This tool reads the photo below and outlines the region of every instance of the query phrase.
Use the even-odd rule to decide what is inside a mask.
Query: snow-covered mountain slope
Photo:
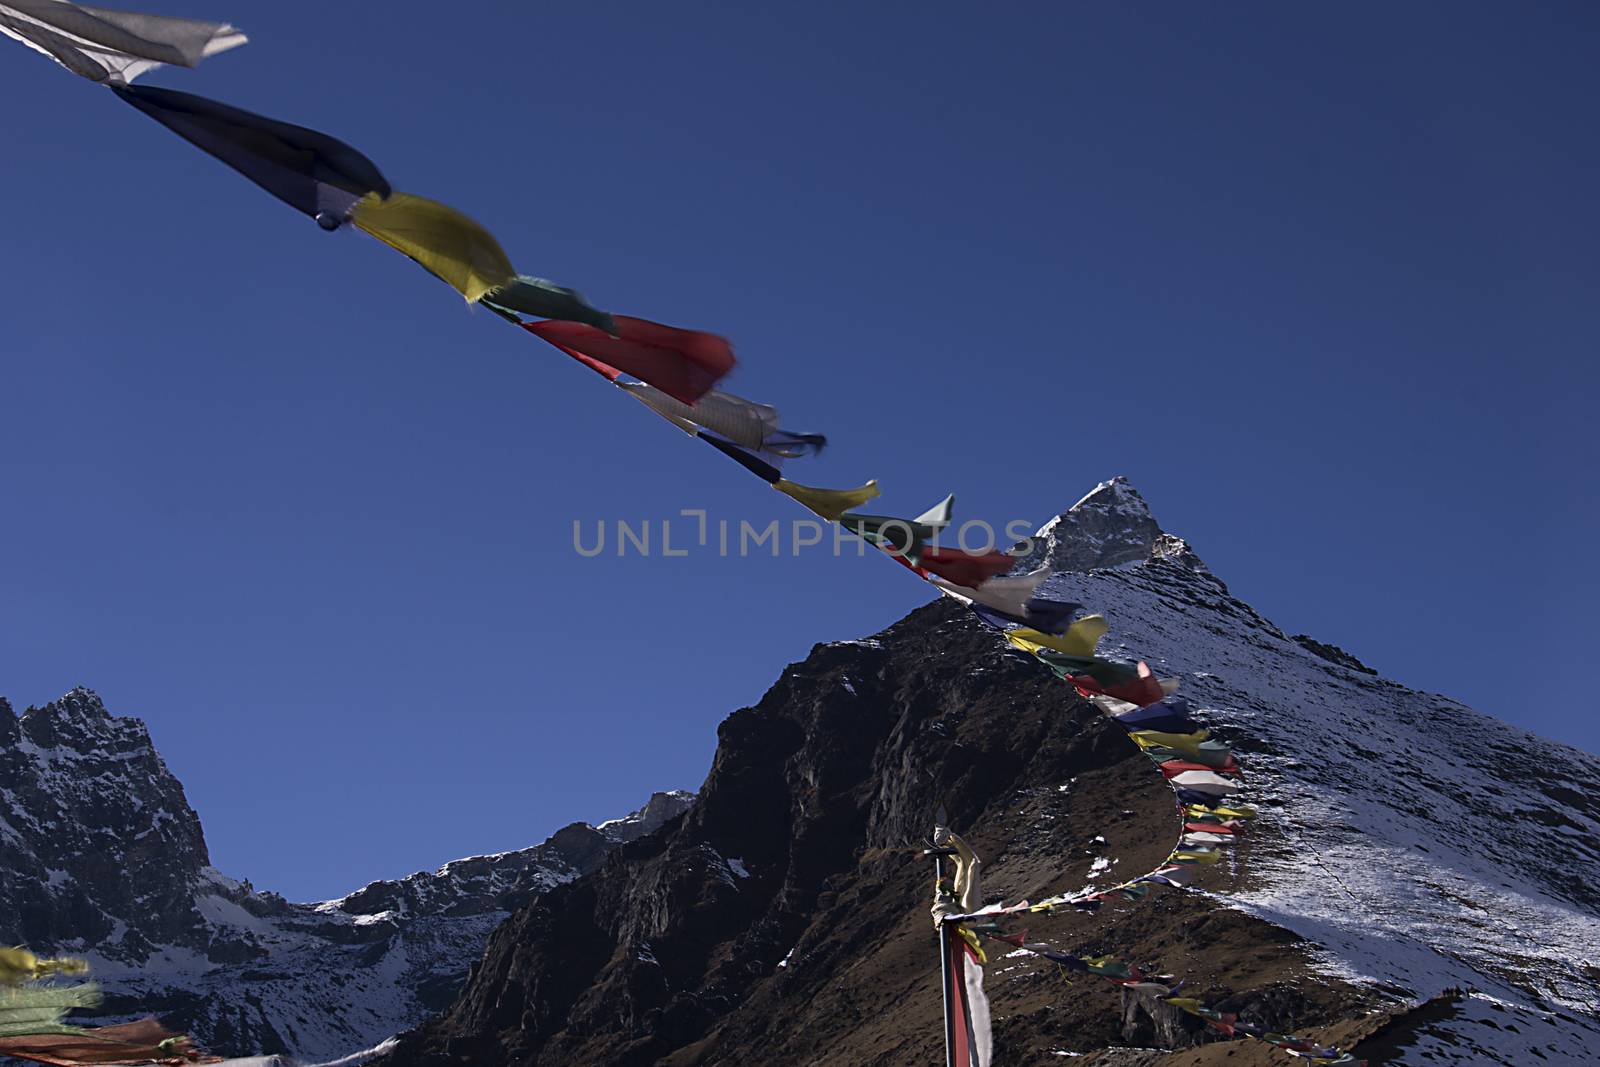
[[[26,943],[40,951],[86,955],[108,994],[108,1013],[154,1011],[217,1051],[228,1053],[284,1052],[319,1060],[373,1045],[449,1003],[494,927],[516,906],[597,866],[612,848],[652,832],[689,808],[692,794],[656,793],[642,810],[597,827],[573,823],[536,847],[460,860],[400,880],[375,882],[339,900],[297,905],[211,868],[200,822],[138,720],[111,716],[93,692],[78,688],[52,704],[17,715],[0,699],[0,943]]]
[[[1417,692],[1382,678],[1347,654],[1307,637],[1287,635],[1234,596],[1185,543],[1160,531],[1139,494],[1120,478],[1103,484],[1039,532],[1033,556],[1059,569],[1043,591],[1102,612],[1111,625],[1102,653],[1147,659],[1160,675],[1177,677],[1205,723],[1238,748],[1246,763],[1249,800],[1264,812],[1239,854],[1236,882],[1220,899],[1313,940],[1328,972],[1420,999],[1454,986],[1473,994],[1419,1027],[1403,1062],[1454,1064],[1589,1063],[1599,1059],[1600,933],[1600,759],[1520,730],[1442,696]]]

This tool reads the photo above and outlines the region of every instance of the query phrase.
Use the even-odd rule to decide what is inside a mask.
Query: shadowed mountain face
[[[200,821],[138,720],[111,716],[93,692],[77,688],[59,701],[17,715],[0,699],[0,944],[27,944],[39,952],[87,955],[106,991],[109,1014],[155,1012],[217,1051],[227,1053],[285,1052],[323,1059],[371,1046],[450,1003],[492,929],[516,907],[551,887],[594,869],[612,848],[650,832],[686,811],[692,798],[682,793],[656,794],[641,812],[599,826],[573,823],[536,847],[460,860],[400,880],[375,882],[340,900],[298,905],[225,876],[210,866]]]
[[[951,602],[921,608],[871,640],[817,646],[755,705],[729,716],[695,807],[683,820],[611,854],[598,870],[547,892],[498,928],[459,998],[441,1018],[407,1035],[385,1061],[394,1067],[488,1064],[900,1064],[937,1061],[943,1053],[936,948],[927,914],[931,870],[918,854],[940,804],[984,856],[987,898],[1014,900],[1124,879],[1154,867],[1179,834],[1168,789],[1123,733]],[[1162,892],[1090,915],[1028,916],[1030,935],[1082,954],[1110,953],[1188,979],[1187,991],[1259,1025],[1351,1046],[1367,1036],[1396,1062],[1461,1063],[1578,1063],[1600,1036],[1579,1014],[1594,982],[1562,955],[1600,952],[1585,900],[1595,879],[1562,877],[1562,864],[1594,858],[1556,835],[1594,830],[1586,800],[1600,784],[1596,760],[1383,679],[1332,645],[1284,634],[1232,595],[1181,540],[1160,530],[1139,495],[1120,478],[1101,486],[1040,532],[1029,556],[1058,570],[1050,589],[1110,616],[1109,654],[1141,655],[1184,682],[1202,717],[1248,758],[1249,796],[1264,812],[1231,861],[1190,892]],[[1100,1064],[1282,1064],[1284,1054],[1249,1042],[1217,1043],[1172,1010],[1025,957],[997,956],[987,969],[999,1064],[1077,1052]],[[1418,831],[1463,800],[1449,768],[1454,753],[1497,807],[1498,851],[1458,821],[1442,843]],[[1495,908],[1515,917],[1519,946],[1489,917]],[[1409,1010],[1452,986],[1467,991]],[[1487,741],[1496,759],[1466,754]],[[1507,878],[1508,862],[1531,873]]]

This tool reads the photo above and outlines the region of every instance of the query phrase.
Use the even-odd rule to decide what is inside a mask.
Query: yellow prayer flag
[[[987,958],[978,935],[963,925],[956,925],[956,932],[974,951],[980,964],[987,964]]]
[[[1142,749],[1153,748],[1166,748],[1198,756],[1200,744],[1210,738],[1209,730],[1201,730],[1191,734],[1178,734],[1155,731],[1130,731],[1130,736]]]
[[[47,959],[38,957],[30,951],[20,947],[0,947],[0,985],[17,985],[52,974],[83,974],[88,972],[88,964],[84,960],[72,958]]]
[[[1197,816],[1209,815],[1225,819],[1247,819],[1256,817],[1257,812],[1254,808],[1246,807],[1240,807],[1236,808],[1199,805],[1189,805],[1186,810],[1190,815]]]
[[[1196,852],[1185,850],[1179,850],[1172,853],[1169,857],[1169,861],[1187,861],[1207,865],[1216,864],[1219,860],[1220,852]]]
[[[835,522],[847,511],[881,495],[875,481],[871,480],[859,488],[844,490],[834,490],[809,487],[781,479],[772,484],[775,489],[789,496],[822,518]]]
[[[1026,627],[1008,631],[1006,635],[1008,640],[1027,651],[1036,652],[1041,646],[1078,658],[1094,657],[1099,639],[1110,629],[1103,615],[1089,615],[1075,621],[1064,635],[1050,635]]]
[[[517,275],[505,251],[486,229],[458,211],[428,198],[395,192],[384,200],[370,193],[357,203],[350,218],[354,225],[412,259],[474,303],[493,290],[509,285]]]

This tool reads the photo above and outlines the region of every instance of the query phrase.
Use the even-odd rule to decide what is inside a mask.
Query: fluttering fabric
[[[25,948],[0,946],[0,986],[15,986],[53,975],[81,975],[88,972],[87,961],[75,958],[41,958]]]
[[[1100,697],[1091,698],[1126,728],[1182,734],[1192,732],[1195,728],[1189,715],[1187,703],[1177,696],[1143,707],[1110,697]],[[1105,706],[1111,702],[1122,706],[1116,710],[1110,710]]]
[[[774,483],[774,488],[795,500],[819,516],[830,521],[837,521],[845,512],[857,507],[880,495],[876,480],[870,480],[864,485],[853,489],[839,490],[815,488],[798,484],[781,478]]]
[[[214,1062],[217,1058],[200,1056],[186,1037],[169,1031],[152,1018],[134,1022],[95,1028],[71,1028],[64,1032],[0,1037],[0,1054],[59,1067],[76,1067],[81,1064],[117,1064],[201,1062]]]
[[[1203,770],[1184,770],[1172,776],[1171,780],[1176,788],[1193,792],[1198,792],[1221,798],[1240,791],[1241,785],[1238,781],[1224,777],[1208,769]]]
[[[1143,707],[1161,701],[1177,690],[1177,680],[1157,678],[1145,662],[1140,661],[1133,665],[1135,674],[1129,678],[1124,672],[1127,665],[1096,659],[1091,667],[1082,674],[1070,675],[1068,679],[1085,697],[1102,693]]]
[[[920,556],[924,546],[935,538],[950,522],[954,497],[951,493],[941,502],[915,518],[909,519],[891,516],[850,512],[838,517],[840,525],[868,541],[916,561]]]
[[[1150,730],[1134,730],[1129,734],[1141,748],[1149,749],[1153,748],[1186,753],[1199,762],[1207,762],[1199,757],[1205,753],[1201,746],[1210,739],[1209,730],[1201,730],[1185,734],[1168,733]]]
[[[643,382],[617,382],[619,387],[684,432],[694,435],[703,429],[747,450],[791,459],[820,450],[827,442],[822,435],[790,433],[779,428],[779,414],[776,408],[717,390],[706,393],[692,407]]]
[[[962,936],[958,924],[947,924],[941,933],[947,940],[945,956],[950,971],[949,988],[952,1000],[947,1045],[953,1067],[989,1067],[992,1062],[992,1042],[990,1010],[982,985],[983,973],[974,953]]]
[[[929,582],[946,594],[964,603],[982,605],[1006,615],[1015,616],[1024,615],[1035,598],[1036,590],[1048,575],[1048,567],[1042,567],[1026,574],[991,578],[978,588],[959,585],[934,575],[928,578]]]
[[[930,572],[957,586],[978,588],[991,579],[1003,574],[1017,564],[1017,558],[1003,552],[971,553],[956,549],[929,546],[918,555],[917,563]]]
[[[614,315],[615,336],[585,323],[557,320],[523,323],[522,327],[573,356],[585,356],[637,378],[682,403],[693,405],[736,365],[732,347],[726,339],[714,334],[677,328],[630,316]],[[359,226],[361,208],[357,208],[357,222]]]
[[[97,986],[86,983],[68,986],[52,985],[0,985],[0,1038],[40,1034],[75,1033],[82,1029],[62,1023],[66,1014],[74,1009],[95,1007],[101,1002]]]
[[[178,135],[240,173],[293,208],[317,220],[324,229],[336,229],[364,196],[390,197],[391,187],[374,162],[353,147],[321,132],[275,120],[196,95],[167,89],[136,86],[111,86],[120,98]]]
[[[507,284],[487,294],[482,301],[486,306],[509,313],[523,313],[541,318],[573,321],[590,325],[614,336],[617,330],[610,314],[593,306],[575,289],[564,287],[545,279],[518,274]]]
[[[453,208],[427,198],[403,193],[392,193],[385,198],[373,192],[359,199],[351,212],[350,221],[359,228],[408,257],[475,303],[492,291],[509,285],[517,275],[505,251],[491,234],[479,224]]]
[[[1022,605],[1022,611],[1013,615],[984,604],[974,603],[970,605],[975,614],[986,623],[997,629],[1003,630],[1009,625],[1014,624],[1049,634],[1063,633],[1069,628],[1077,611],[1081,610],[1082,605],[1071,602],[1054,601],[1033,596]]]
[[[93,81],[116,85],[127,84],[152,68],[166,64],[194,68],[202,59],[246,43],[247,37],[229,24],[90,7],[57,0],[7,0],[0,4],[0,32],[53,59],[72,72]]]
[[[1169,760],[1161,762],[1159,766],[1164,776],[1169,779],[1190,771],[1237,775],[1243,771],[1235,761],[1230,760],[1220,768],[1192,761],[1182,760]]]
[[[1026,642],[1036,647],[1053,649],[1066,655],[1083,658],[1093,657],[1100,639],[1110,628],[1102,615],[1088,615],[1075,621],[1064,634],[1053,635],[1025,628],[1011,631],[1007,638],[1015,644]]]

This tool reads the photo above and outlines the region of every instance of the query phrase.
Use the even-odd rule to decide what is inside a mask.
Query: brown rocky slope
[[[756,706],[735,712],[721,725],[714,763],[692,810],[657,833],[617,850],[598,871],[550,891],[500,926],[458,1000],[440,1019],[404,1036],[386,1067],[578,1064],[905,1064],[938,1062],[942,1056],[937,950],[927,915],[931,868],[919,854],[940,804],[985,858],[988,899],[1035,898],[1098,880],[1106,885],[1149,869],[1165,855],[1179,832],[1168,788],[1123,734],[1038,666],[1006,654],[992,633],[951,602],[925,606],[871,640],[822,645],[786,672]],[[1313,974],[1296,936],[1191,892],[1159,891],[1146,901],[1109,903],[1098,915],[1028,916],[1031,935],[1080,953],[1111,953],[1188,979],[1186,990],[1268,1027],[1316,1036],[1366,1014],[1373,994]],[[1181,1049],[1210,1039],[1169,1008],[1148,1009],[1107,982],[996,953],[987,974],[1001,1061],[1034,1062],[1052,1052],[1091,1052],[1131,1043]],[[1228,1064],[1282,1061],[1281,1052],[1230,1042]],[[1225,891],[1232,875],[1217,870],[1200,887]],[[1248,843],[1237,860],[1248,869]]]

